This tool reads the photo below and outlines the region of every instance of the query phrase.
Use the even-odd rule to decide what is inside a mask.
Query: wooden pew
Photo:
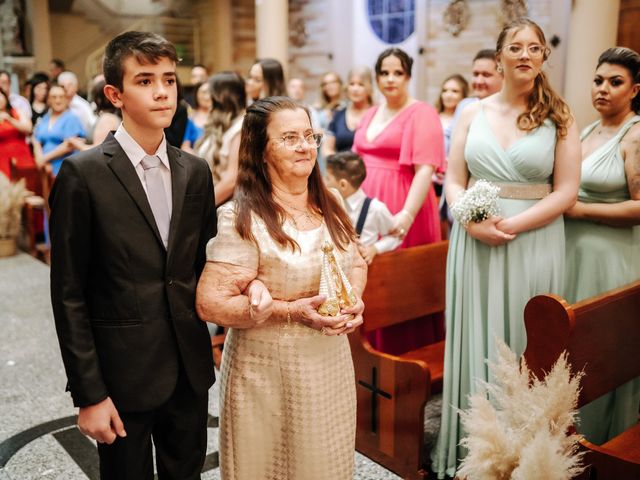
[[[432,393],[441,392],[444,356],[444,340],[397,356],[375,351],[365,337],[368,331],[445,311],[445,276],[448,242],[444,242],[401,250],[377,256],[369,269],[367,286],[363,296],[365,304],[364,325],[349,336],[355,369],[357,390],[357,426],[356,449],[366,456],[406,479],[427,479],[428,455],[424,447],[424,408]]]
[[[578,405],[582,406],[636,377],[640,376],[640,281],[570,305],[560,297],[553,295],[536,296],[529,301],[525,309],[525,324],[527,332],[527,345],[524,355],[528,365],[539,378],[543,377],[564,350],[568,351],[568,358],[574,371],[585,370]],[[631,480],[640,478],[640,424],[636,424],[618,436],[599,447],[585,440],[581,440],[581,448],[585,452],[585,463],[590,466],[581,478],[602,480],[613,479]]]

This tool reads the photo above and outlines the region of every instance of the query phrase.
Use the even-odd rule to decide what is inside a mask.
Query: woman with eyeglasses
[[[551,87],[542,69],[549,53],[543,30],[531,20],[519,19],[505,27],[499,35],[496,48],[498,67],[504,74],[503,86],[499,92],[465,108],[454,133],[451,146],[445,193],[453,212],[463,192],[479,179],[486,180],[500,188],[498,203],[499,213],[482,221],[463,224],[457,218],[452,228],[447,266],[446,333],[442,418],[437,447],[432,454],[433,466],[439,477],[453,476],[466,451],[458,445],[466,433],[461,428],[458,411],[468,409],[468,395],[477,393],[478,381],[490,381],[492,376],[485,361],[496,361],[495,338],[501,339],[520,357],[527,343],[522,311],[528,300],[538,294],[563,292],[565,268],[565,245],[563,213],[575,204],[579,182],[580,147],[577,128],[567,105]]]
[[[361,324],[364,306],[360,298],[366,282],[366,264],[357,252],[355,233],[337,195],[325,188],[316,159],[322,136],[313,130],[308,110],[287,97],[268,97],[248,106],[243,124],[238,181],[233,201],[218,208],[218,233],[207,245],[207,262],[199,282],[196,301],[199,317],[229,328],[222,360],[220,403],[220,462],[222,479],[249,480],[258,478],[347,480],[353,477],[356,411],[355,379],[347,334]],[[356,295],[355,306],[343,309],[334,317],[320,315],[317,310],[326,298],[318,295],[324,248],[332,248],[337,262],[350,281]]]
[[[581,180],[578,201],[565,215],[567,270],[564,298],[571,303],[579,301],[640,279],[640,54],[628,48],[614,46],[600,54],[591,89],[592,102],[600,117],[582,132],[582,159]],[[618,435],[637,422],[640,403],[640,379],[635,379],[581,408],[578,430],[589,441],[599,445]]]

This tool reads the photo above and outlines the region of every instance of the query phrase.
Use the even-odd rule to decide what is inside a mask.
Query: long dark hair
[[[234,196],[237,214],[235,227],[242,239],[256,241],[251,231],[252,213],[263,220],[271,237],[282,247],[289,247],[294,251],[300,248],[294,239],[285,233],[282,227],[286,217],[286,212],[272,197],[272,186],[264,156],[268,140],[267,129],[272,117],[277,111],[303,109],[311,121],[308,109],[295,101],[287,97],[268,97],[257,101],[248,107],[242,126],[239,156],[239,171]],[[324,184],[318,164],[316,163],[308,179],[309,203],[316,212],[322,214],[331,237],[336,246],[345,251],[350,242],[355,240],[355,233],[348,216],[335,197]]]
[[[540,71],[534,81],[534,87],[528,98],[527,110],[518,116],[517,123],[518,128],[524,131],[531,131],[537,128],[549,117],[556,126],[558,139],[566,137],[569,125],[572,120],[571,112],[566,102],[552,88],[544,72]],[[507,35],[513,30],[518,31],[528,27],[534,30],[541,44],[545,48],[544,61],[548,58],[549,51],[544,33],[540,26],[528,18],[520,18],[506,25],[499,35],[496,46],[497,56],[501,56]]]
[[[606,50],[600,55],[596,69],[605,63],[624,67],[630,74],[632,83],[636,84],[640,83],[640,54],[630,48],[622,47],[614,47]],[[632,99],[631,108],[635,113],[640,113],[640,92]]]
[[[265,97],[274,96],[282,96],[286,95],[286,89],[283,69],[281,64],[278,60],[271,58],[264,58],[255,61],[260,65],[262,70],[263,80],[265,84]]]

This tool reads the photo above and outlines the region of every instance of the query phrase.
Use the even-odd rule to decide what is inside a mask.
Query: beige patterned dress
[[[265,325],[247,329],[230,329],[226,339],[221,369],[220,418],[220,461],[223,480],[344,480],[352,478],[355,442],[356,404],[354,372],[347,336],[327,336],[295,322]],[[318,295],[322,257],[321,244],[329,236],[325,225],[311,231],[297,231],[292,223],[285,223],[284,230],[300,244],[301,252],[284,249],[271,239],[262,222],[254,217],[252,230],[258,245],[241,239],[234,228],[234,202],[229,202],[218,209],[218,235],[207,245],[207,260],[232,264],[254,269],[258,278],[267,286],[274,299],[288,301]],[[352,245],[347,252],[336,251],[336,258],[348,277],[356,247]]]

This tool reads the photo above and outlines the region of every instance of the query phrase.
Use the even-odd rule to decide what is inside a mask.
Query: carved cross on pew
[[[372,366],[372,376],[371,385],[358,379],[358,384],[372,392],[371,399],[371,430],[373,433],[377,433],[378,417],[378,395],[388,399],[392,399],[392,395],[378,388],[377,377],[377,368]]]

